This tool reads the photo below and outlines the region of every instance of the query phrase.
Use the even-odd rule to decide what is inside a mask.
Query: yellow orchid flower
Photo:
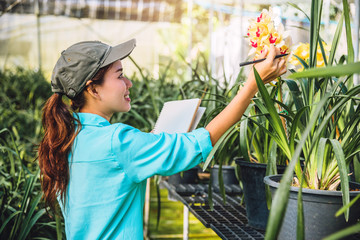
[[[291,42],[290,36],[285,36],[284,27],[280,22],[276,28],[274,22],[275,17],[273,13],[271,8],[268,10],[264,9],[261,13],[259,17],[250,19],[249,24],[247,35],[249,40],[249,45],[252,47],[250,51],[249,55],[255,54],[256,59],[266,47],[270,48],[270,44],[274,44],[280,48],[282,54],[288,52]]]
[[[289,61],[292,65],[296,66],[300,65],[301,67],[297,70],[301,72],[304,68],[300,62],[294,55],[296,55],[306,62],[307,63],[309,63],[310,53],[309,54],[310,48],[310,44],[308,43],[299,43],[292,52],[292,55]],[[323,57],[320,46],[318,45],[316,56],[317,60],[317,67],[321,67],[325,66],[324,58]],[[326,58],[328,57],[331,47],[328,45],[323,41],[322,43],[324,47]]]

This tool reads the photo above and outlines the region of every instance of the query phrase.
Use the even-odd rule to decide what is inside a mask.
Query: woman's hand
[[[280,54],[280,49],[275,47],[274,45],[271,45],[269,51],[266,47],[259,57],[259,59],[263,58],[267,59],[263,61],[254,65],[254,66],[262,79],[264,83],[266,83],[270,82],[283,74],[287,72],[286,64],[286,60],[284,57],[275,59],[275,56]],[[253,69],[248,77],[254,78],[251,80],[255,80],[255,75],[254,77]]]

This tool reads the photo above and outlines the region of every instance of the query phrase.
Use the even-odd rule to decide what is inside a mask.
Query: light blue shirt
[[[111,124],[105,119],[98,115],[87,113],[77,113],[83,127],[75,140],[72,152],[69,157],[70,177],[66,198],[65,206],[59,201],[65,221],[65,227],[67,239],[81,240],[100,239],[143,239],[143,210],[146,186],[146,179],[156,174],[165,176],[189,169],[204,161],[212,148],[209,132],[203,128],[198,129],[190,133],[178,134],[159,134],[145,133],[130,126],[121,123]]]

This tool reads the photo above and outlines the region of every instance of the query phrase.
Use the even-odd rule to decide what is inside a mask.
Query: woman
[[[143,211],[146,179],[156,174],[163,175],[171,175],[191,168],[204,161],[214,145],[227,129],[240,119],[257,90],[254,74],[251,72],[244,86],[227,107],[206,126],[190,133],[178,134],[159,134],[145,133],[122,123],[110,124],[109,120],[115,112],[128,112],[130,108],[130,90],[132,82],[124,76],[121,60],[129,55],[135,47],[134,39],[113,47],[94,41],[77,43],[64,51],[55,66],[51,81],[53,94],[44,106],[42,119],[45,135],[39,147],[39,163],[41,171],[41,181],[46,203],[53,208],[56,200],[58,200],[65,220],[65,226],[67,239],[143,239]],[[280,50],[271,45],[270,51],[265,50],[260,57],[268,58],[255,66],[264,82],[267,83],[286,72],[285,59],[273,59]],[[63,101],[63,94],[71,99],[71,110]]]

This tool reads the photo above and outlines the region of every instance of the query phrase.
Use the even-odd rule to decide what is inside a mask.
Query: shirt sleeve
[[[161,134],[146,133],[127,125],[121,124],[114,132],[112,143],[112,149],[119,161],[119,165],[132,180],[136,182],[140,182],[156,174],[166,176],[190,169],[206,159],[212,148],[209,132],[205,128],[200,128],[189,133],[174,134],[160,133]]]

